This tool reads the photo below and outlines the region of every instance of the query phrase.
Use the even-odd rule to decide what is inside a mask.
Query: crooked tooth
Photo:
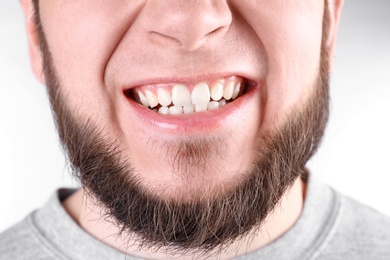
[[[187,87],[183,85],[179,84],[175,84],[172,89],[172,101],[175,106],[182,106],[191,104],[191,95]]]
[[[156,107],[158,104],[159,103],[158,100],[157,96],[155,94],[148,90],[145,90],[146,97],[149,103],[149,106],[152,108]]]
[[[208,86],[207,83],[203,82],[196,84],[191,94],[191,98],[192,104],[196,105],[197,104],[202,104],[206,103],[207,104],[210,100],[210,91]]]
[[[240,95],[242,82],[238,82],[235,80],[228,80],[226,86],[220,81],[213,84],[211,88],[204,81],[196,84],[191,94],[186,85],[180,84],[175,84],[172,88],[172,93],[163,88],[157,88],[157,95],[149,90],[141,91],[137,91],[139,101],[143,106],[148,107],[161,114],[169,114],[174,115],[183,114],[188,114],[196,112],[201,112],[209,110],[214,110],[223,107],[227,104],[228,100],[235,99]],[[157,109],[156,107],[160,105],[162,106]]]
[[[225,106],[227,102],[226,101],[225,99],[221,99],[218,103],[219,103],[219,106],[220,108]]]
[[[160,107],[158,111],[158,113],[166,115],[171,114],[169,112],[169,108],[167,107]]]
[[[241,86],[241,82],[238,82],[236,86],[235,85],[234,90],[232,95],[232,99],[236,99],[238,97],[240,90]]]
[[[183,107],[181,106],[173,106],[169,107],[169,113],[172,115],[178,115],[183,113]]]
[[[195,112],[202,112],[207,111],[208,103],[204,103],[200,104],[195,104]]]
[[[147,99],[144,94],[140,91],[138,91],[138,95],[141,103],[142,103],[143,106],[148,107],[149,107],[149,103]]]
[[[191,104],[192,105],[187,105],[183,106],[183,110],[184,114],[190,114],[195,112],[195,105]]]
[[[221,82],[217,82],[211,89],[211,98],[216,101],[220,100],[223,96],[224,92],[223,85]]]
[[[215,110],[219,108],[219,103],[216,101],[212,101],[207,104],[207,109],[210,110]]]
[[[167,107],[171,104],[172,100],[172,96],[170,92],[162,88],[159,88],[157,92],[158,100],[158,101],[163,107]]]
[[[231,99],[233,94],[234,88],[234,81],[230,81],[225,88],[224,91],[223,97],[227,100]]]

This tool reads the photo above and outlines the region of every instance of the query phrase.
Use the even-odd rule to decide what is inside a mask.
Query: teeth
[[[210,110],[215,110],[219,108],[219,103],[216,101],[212,101],[207,104],[207,109]]]
[[[178,115],[183,113],[183,107],[181,106],[173,106],[169,107],[169,113],[172,115]]]
[[[148,90],[145,90],[146,97],[149,103],[149,106],[152,108],[156,107],[158,104],[159,103],[158,100],[157,96],[155,94]]]
[[[224,85],[220,82],[216,83],[211,89],[211,98],[216,101],[220,100],[223,96],[224,91],[223,86]]]
[[[202,112],[207,111],[208,105],[208,103],[204,103],[202,104],[195,104],[195,112]]]
[[[158,97],[158,101],[163,107],[167,107],[171,104],[172,100],[172,96],[170,92],[162,88],[159,88],[157,93]]]
[[[227,102],[225,99],[223,99],[218,102],[219,104],[219,106],[220,108],[225,106]]]
[[[140,91],[138,91],[138,95],[141,103],[142,103],[143,106],[148,107],[149,107],[149,103],[147,99],[144,94]]]
[[[175,106],[179,106],[190,105],[191,103],[191,95],[187,87],[183,85],[179,84],[175,84],[173,87],[172,92],[172,101]]]
[[[174,84],[170,90],[169,86],[164,87],[160,87],[155,90],[150,89],[148,86],[142,89],[136,91],[135,99],[144,106],[148,107],[152,110],[161,114],[168,115],[190,114],[196,112],[201,112],[209,110],[215,110],[223,107],[228,103],[236,99],[241,93],[242,78],[234,76],[216,81],[210,86],[205,82],[197,83],[192,89],[192,93],[188,90],[192,87],[181,84]]]
[[[158,113],[167,115],[171,113],[169,113],[169,108],[167,107],[160,107],[158,111]]]
[[[183,110],[184,114],[190,114],[195,112],[195,105],[191,104],[192,105],[187,105],[183,106]]]
[[[239,81],[236,86],[234,88],[232,96],[232,99],[236,99],[238,96],[240,91],[241,85],[241,84]]]
[[[230,81],[227,85],[225,89],[224,88],[224,92],[223,96],[226,100],[230,100],[232,97],[234,89],[234,81]]]
[[[191,94],[191,98],[192,104],[196,105],[199,104],[207,104],[210,100],[210,91],[208,86],[207,83],[201,82],[202,83],[198,83],[194,88]]]

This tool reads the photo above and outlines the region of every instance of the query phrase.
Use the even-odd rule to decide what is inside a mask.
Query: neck
[[[103,215],[104,209],[99,207],[89,196],[85,196],[83,189],[78,191],[63,202],[64,207],[72,218],[87,232],[96,238],[109,245],[125,253],[146,259],[170,259],[180,257],[180,259],[195,259],[208,257],[210,254],[199,253],[195,252],[183,254],[178,253],[176,249],[173,255],[169,249],[153,249],[139,247],[136,240],[131,234],[120,234],[119,228]],[[228,259],[242,255],[260,249],[275,240],[291,228],[298,219],[302,211],[305,191],[305,184],[303,180],[298,178],[290,189],[286,191],[279,204],[267,218],[261,228],[235,242],[221,252],[210,252],[212,258],[221,259]]]

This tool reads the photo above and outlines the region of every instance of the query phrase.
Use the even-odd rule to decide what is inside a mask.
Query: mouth
[[[176,83],[172,84],[161,84],[145,85],[125,90],[124,94],[129,98],[149,109],[159,114],[175,116],[202,112],[216,110],[224,107],[237,99],[247,92],[251,84],[248,80],[238,76],[232,76],[216,80],[211,82],[203,81],[193,84]]]
[[[209,131],[218,128],[229,121],[234,122],[241,121],[238,119],[248,116],[248,108],[253,103],[249,101],[256,96],[259,83],[240,76],[235,75],[212,80],[203,80],[192,83],[166,83],[148,84],[131,87],[124,90],[124,94],[133,112],[137,114],[139,119],[147,123],[147,125],[170,130],[175,130],[188,132]]]

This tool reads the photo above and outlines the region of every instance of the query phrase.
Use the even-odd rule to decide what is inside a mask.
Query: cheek
[[[294,107],[301,105],[313,88],[316,83],[320,68],[321,38],[321,24],[319,24],[318,29],[306,31],[290,30],[292,31],[278,31],[282,33],[265,44],[269,54],[269,68],[266,81],[267,89],[267,104],[269,112],[282,114],[286,111],[290,111]]]
[[[255,13],[248,13],[246,18],[263,44],[267,57],[267,61],[260,61],[267,63],[266,90],[266,103],[264,121],[278,120],[294,107],[304,102],[304,101],[316,82],[319,73],[322,35],[323,2],[304,0],[298,4],[296,2],[286,3],[282,1],[274,1],[261,4],[262,10],[255,10],[259,9],[259,5],[255,5],[250,8],[259,14],[256,17]]]
[[[41,17],[43,28],[53,60],[56,71],[61,83],[62,90],[68,97],[69,106],[77,109],[80,114],[85,114],[91,117],[109,118],[112,113],[110,103],[112,103],[115,90],[106,84],[104,74],[107,63],[112,53],[131,22],[132,17],[131,10],[125,7],[124,1],[94,1],[90,0],[80,1],[63,1],[41,0]]]
[[[269,57],[269,76],[267,79],[267,83],[270,88],[268,91],[283,100],[283,109],[292,105],[310,90],[316,80],[319,71],[322,35],[322,20],[313,21],[298,18],[294,19],[289,20],[288,26],[282,27],[275,31],[265,40],[265,44]]]

